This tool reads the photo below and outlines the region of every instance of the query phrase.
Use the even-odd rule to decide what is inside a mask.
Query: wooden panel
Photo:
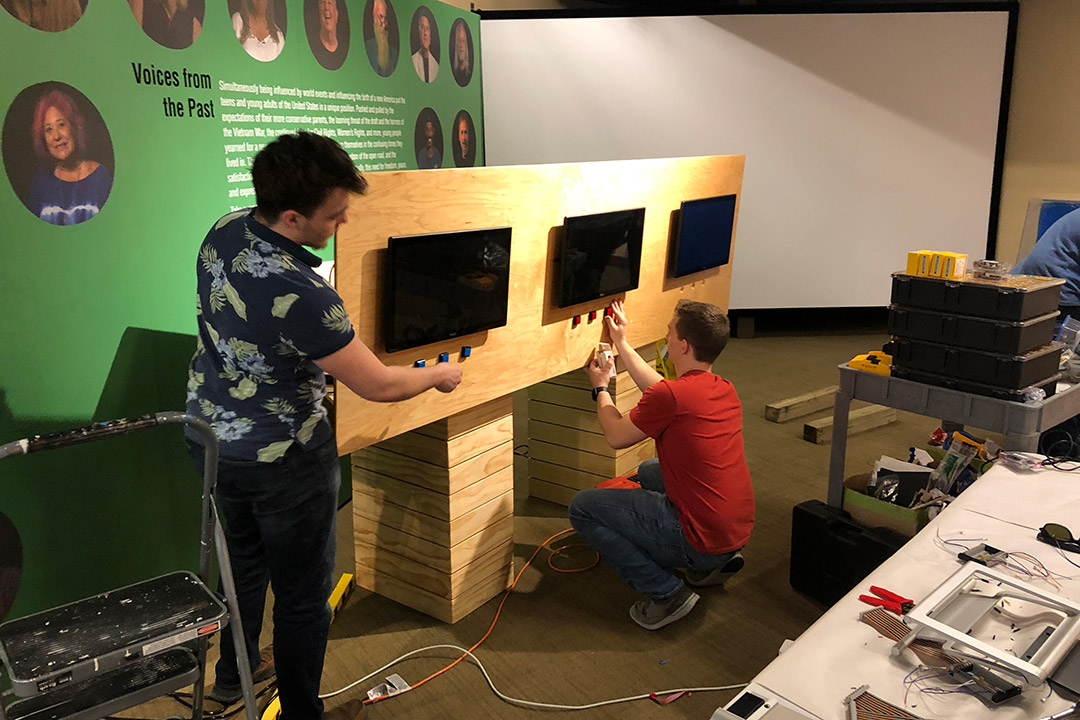
[[[622,451],[618,451],[614,458],[595,454],[540,441],[531,441],[529,445],[530,457],[566,467],[579,469],[593,474],[604,475],[608,478],[633,472],[641,462],[655,456],[655,447],[651,439]]]
[[[530,441],[537,440],[578,449],[596,454],[614,457],[617,452],[608,443],[602,434],[576,430],[558,425],[541,422],[529,419],[528,428],[528,434]]]
[[[351,455],[353,467],[359,467],[446,494],[451,494],[512,464],[513,460],[513,441],[508,441],[450,468],[442,467],[404,455],[390,452],[378,446],[371,446],[355,452]]]
[[[773,422],[780,423],[786,420],[804,416],[824,409],[833,407],[838,386],[834,385],[795,397],[778,401],[765,406],[765,419]]]
[[[411,511],[407,508],[392,503],[380,501],[360,492],[354,492],[354,525],[365,523],[383,524],[398,528],[404,532],[447,547],[486,528],[502,518],[513,514],[513,494],[512,490],[448,522],[436,520],[430,516]]]
[[[576,491],[582,489],[589,489],[604,481],[611,479],[612,475],[603,475],[590,473],[574,468],[569,468],[533,458],[529,458],[528,469],[531,490],[533,480],[538,479],[550,484],[558,485]]]
[[[513,565],[513,543],[504,541],[478,555],[462,551],[455,571],[449,572],[431,567],[429,563],[406,557],[383,545],[373,546],[361,543],[356,544],[356,564],[382,574],[388,575],[437,595],[450,599],[456,596],[478,577],[487,577],[501,568]],[[455,548],[454,555],[459,554]]]
[[[633,346],[643,346],[663,335],[678,298],[708,301],[727,308],[732,264],[677,280],[666,277],[671,216],[682,200],[740,192],[745,161],[743,156],[716,157],[636,160],[573,164],[383,172],[370,174],[368,194],[350,198],[349,213],[364,220],[341,226],[335,241],[337,285],[358,336],[386,363],[407,366],[421,358],[433,361],[439,352],[449,352],[453,362],[462,362],[465,377],[456,391],[444,395],[431,392],[400,403],[378,404],[365,401],[343,387],[337,390],[337,434],[341,453],[350,452],[476,406],[582,366],[601,338],[602,322],[571,324],[572,316],[608,305],[610,298],[562,309],[555,304],[555,273],[551,273],[558,231],[566,216],[645,206],[646,211],[639,287],[623,297],[631,322],[628,339]],[[506,225],[513,228],[508,322],[505,327],[389,355],[385,353],[380,300],[385,294],[385,251],[389,236]],[[473,346],[472,357],[461,360],[459,355],[462,344]]]
[[[558,405],[596,412],[597,402],[591,398],[591,389],[574,388],[548,383],[541,383],[528,388],[528,398]],[[617,408],[624,414],[629,412],[641,398],[642,392],[635,387],[615,395],[614,402]]]
[[[384,449],[444,467],[451,467],[505,442],[512,441],[513,429],[512,416],[505,416],[495,421],[458,435],[448,441],[420,434],[414,431],[382,441],[379,445]]]
[[[529,482],[529,495],[533,497],[548,501],[566,507],[567,508],[579,490],[548,482],[534,477],[530,477]]]
[[[451,548],[430,542],[388,526],[366,522],[357,526],[355,536],[357,546],[388,548],[400,555],[446,573],[452,573],[473,559],[482,555],[501,545],[511,545],[514,525],[514,516],[507,516],[471,536],[462,540]]]
[[[353,468],[354,491],[367,495],[381,502],[389,502],[443,521],[449,522],[513,489],[513,466],[506,466],[501,470],[450,495],[417,486],[361,468]]]
[[[576,370],[545,381],[547,383],[591,391],[593,386],[584,370]],[[618,373],[609,386],[615,394],[637,387],[628,371]]]
[[[474,407],[416,429],[418,433],[443,440],[449,440],[483,425],[490,423],[512,414],[513,405],[512,396],[508,395]]]
[[[595,411],[591,412],[547,403],[537,400],[528,400],[528,415],[529,419],[592,433],[603,433]]]
[[[448,623],[454,623],[507,589],[513,579],[513,565],[499,569],[486,578],[481,578],[462,590],[458,596],[451,600],[409,584],[385,574],[376,574],[375,570],[356,564],[356,582],[360,587],[372,591]]]
[[[849,412],[847,433],[851,434],[861,431],[889,424],[898,419],[894,409],[876,405],[860,408]],[[805,424],[803,435],[805,440],[818,444],[823,444],[831,441],[833,429],[833,417],[818,420]]]

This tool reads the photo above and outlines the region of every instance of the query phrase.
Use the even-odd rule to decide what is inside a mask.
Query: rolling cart
[[[101,423],[0,445],[0,459],[109,438],[161,425],[185,425],[197,431],[206,451],[201,514],[201,539],[198,574],[185,571],[171,573],[86,599],[0,624],[0,662],[12,687],[8,698],[0,698],[0,720],[96,720],[188,686],[193,686],[192,720],[201,719],[207,649],[210,636],[228,626],[235,644],[247,720],[256,719],[255,697],[225,541],[213,499],[217,471],[218,441],[211,427],[201,419],[175,411]],[[211,546],[216,551],[225,599],[209,590]]]

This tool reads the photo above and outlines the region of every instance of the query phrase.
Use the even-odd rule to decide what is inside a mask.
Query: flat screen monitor
[[[625,210],[565,218],[560,257],[560,285],[558,307],[565,307],[632,290],[638,287],[645,207]]]
[[[722,266],[729,263],[735,216],[736,194],[682,201],[677,233],[674,240],[673,257],[674,277],[680,277],[711,268]]]
[[[511,227],[494,228],[390,237],[388,243],[388,285],[384,308],[386,352],[395,352],[506,325],[508,300],[511,236]]]

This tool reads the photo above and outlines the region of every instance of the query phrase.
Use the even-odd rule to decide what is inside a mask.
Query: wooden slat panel
[[[655,447],[650,439],[632,447],[618,452],[614,458],[599,455],[540,441],[530,441],[529,446],[530,457],[543,461],[570,468],[575,468],[591,473],[610,477],[627,474],[634,471],[641,462],[655,456]]]
[[[587,411],[556,405],[535,400],[528,400],[528,415],[529,419],[553,424],[586,432],[597,433],[603,433],[595,410]]]
[[[488,576],[500,568],[513,565],[513,543],[504,540],[478,554],[475,548],[455,548],[452,553],[452,564],[455,569],[451,572],[431,566],[429,562],[407,557],[384,545],[374,546],[358,542],[356,546],[356,563],[379,573],[391,576],[440,596],[453,599],[472,578]],[[486,533],[478,533],[478,543]]]
[[[371,548],[387,548],[395,553],[445,573],[451,573],[468,563],[471,558],[479,557],[500,545],[508,545],[512,543],[514,520],[513,516],[507,516],[451,547],[441,546],[384,525],[367,522],[357,525],[355,533],[356,545]]]
[[[550,379],[544,382],[552,384],[592,391],[591,390],[593,386],[586,373],[582,368]],[[630,389],[634,383],[628,372],[624,371],[618,373],[610,385],[616,393],[622,390]]]
[[[534,497],[567,507],[579,490],[552,483],[536,478],[530,478],[529,483],[529,492],[530,496]]]
[[[450,468],[441,467],[409,456],[391,452],[379,446],[371,446],[353,453],[351,457],[353,465],[449,495],[513,464],[513,441],[508,441]]]
[[[359,492],[382,502],[389,502],[443,521],[451,521],[513,489],[513,466],[506,466],[495,474],[474,483],[450,495],[417,486],[361,468],[353,468],[354,492]]]
[[[508,568],[500,568],[489,576],[481,579],[463,589],[455,599],[449,600],[385,574],[377,575],[373,569],[356,564],[356,582],[359,586],[448,623],[453,624],[504,591],[512,583],[513,573],[512,563]]]
[[[576,490],[592,488],[601,482],[611,479],[612,475],[603,475],[585,472],[579,469],[569,468],[533,458],[530,458],[528,464],[528,472],[530,480],[530,488],[532,479],[539,479],[545,482]]]
[[[506,416],[445,441],[420,434],[414,431],[390,438],[379,443],[379,447],[392,452],[413,457],[442,467],[451,467],[478,455],[507,441],[512,441],[513,423],[512,416]]]
[[[448,523],[389,502],[383,502],[359,492],[354,492],[354,522],[370,522],[385,524],[434,543],[449,547],[493,524],[500,519],[513,514],[513,493],[512,490],[456,518]]]
[[[568,308],[555,307],[555,273],[550,272],[555,250],[554,228],[561,226],[565,216],[644,206],[646,210],[639,288],[624,295],[630,318],[629,343],[641,347],[663,335],[678,298],[705,300],[727,308],[732,264],[677,280],[666,276],[671,216],[682,200],[740,192],[745,161],[743,156],[658,159],[571,164],[381,172],[370,176],[371,193],[350,197],[350,212],[365,221],[341,226],[335,240],[337,287],[359,337],[387,363],[408,366],[421,357],[430,360],[445,350],[456,363],[463,343],[473,346],[473,356],[463,361],[464,380],[452,394],[430,392],[403,402],[377,405],[339,387],[337,435],[341,452],[349,452],[468,409],[582,366],[600,338],[599,322],[571,327],[571,317],[608,304],[607,299]],[[377,299],[385,295],[387,237],[397,235],[493,226],[513,227],[508,323],[505,327],[390,355],[385,354]]]
[[[592,399],[590,390],[574,388],[547,383],[541,383],[529,388],[528,393],[529,398],[553,404],[585,410],[596,411],[597,402]],[[624,414],[628,412],[636,405],[642,394],[636,387],[615,395],[614,400],[616,407]]]
[[[558,425],[530,420],[528,424],[528,433],[530,441],[536,440],[578,449],[601,455],[614,457],[617,451],[610,446],[602,434],[576,430]]]
[[[416,433],[443,440],[448,440],[504,417],[512,414],[512,395],[508,395],[474,407],[416,429]]]

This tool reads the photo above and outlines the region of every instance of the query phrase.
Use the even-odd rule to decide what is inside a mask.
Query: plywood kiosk
[[[339,452],[352,454],[357,584],[447,622],[455,622],[509,586],[513,571],[512,393],[581,368],[601,338],[603,310],[612,297],[558,308],[558,246],[565,217],[645,207],[639,284],[624,295],[631,323],[627,340],[637,348],[663,337],[676,302],[682,298],[705,301],[727,308],[732,264],[677,278],[669,267],[669,241],[682,201],[740,193],[745,159],[742,155],[689,158],[379,173],[371,175],[368,195],[352,198],[348,223],[340,228],[336,241],[336,283],[359,337],[388,364],[435,363],[442,353],[463,365],[464,380],[452,394],[429,393],[395,404],[368,403],[339,385],[336,412]],[[512,228],[506,326],[388,354],[383,316],[388,238],[395,236],[498,227]],[[536,495],[566,503],[576,490],[615,473],[574,452],[575,432],[583,432],[580,451],[599,450],[595,427],[569,431],[554,401],[530,419],[545,444],[566,448],[547,457]],[[570,395],[569,407],[578,402],[575,393],[590,401],[587,383],[556,379],[554,386]],[[616,390],[631,408],[637,399],[625,372]],[[652,450],[646,446],[609,467],[621,471]]]

